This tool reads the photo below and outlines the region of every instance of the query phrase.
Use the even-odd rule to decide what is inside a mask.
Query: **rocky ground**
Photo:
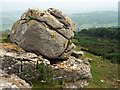
[[[21,88],[25,87],[26,88],[31,88],[31,87],[27,82],[23,81],[27,79],[28,81],[30,78],[28,71],[29,67],[30,68],[34,71],[35,71],[38,63],[44,62],[46,66],[50,66],[55,73],[54,78],[56,80],[63,80],[71,82],[63,86],[67,88],[82,88],[88,85],[89,83],[87,81],[88,78],[92,78],[92,75],[91,75],[89,62],[85,59],[83,59],[75,58],[74,56],[70,56],[67,60],[53,60],[55,61],[49,60],[41,56],[37,56],[36,54],[32,53],[25,52],[24,50],[20,49],[13,44],[7,44],[3,43],[5,44],[0,44],[0,58],[1,56],[0,62],[2,67],[0,68],[2,69],[0,73],[1,75],[0,80],[4,81],[1,84],[0,82],[0,86],[7,88],[11,87],[15,88],[16,87]],[[1,73],[4,72],[6,73]],[[19,78],[17,77],[21,77]],[[83,53],[82,54],[83,56]]]

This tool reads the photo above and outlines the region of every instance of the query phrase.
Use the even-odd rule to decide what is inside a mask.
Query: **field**
[[[89,84],[87,87],[84,88],[118,88],[119,83],[120,84],[118,81],[117,83],[118,77],[118,64],[114,64],[110,62],[110,60],[102,58],[102,57],[94,55],[88,52],[84,52],[85,56],[83,57],[87,57],[92,59],[93,61],[90,63],[91,67],[91,72],[93,76],[93,78],[88,80]],[[84,47],[77,46],[76,50],[79,50],[77,51],[82,50],[80,49]]]

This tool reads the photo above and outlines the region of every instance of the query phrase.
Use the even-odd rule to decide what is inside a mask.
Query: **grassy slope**
[[[38,81],[33,81],[32,84],[33,84],[33,88],[31,89],[38,88],[62,88],[62,86],[60,82],[61,81],[56,81],[56,83],[57,84],[53,85],[49,83],[43,83],[37,80]]]
[[[87,57],[92,59],[93,61],[94,62],[90,63],[91,67],[91,72],[93,76],[93,78],[88,80],[89,84],[86,88],[117,88],[118,86],[117,87],[118,83],[117,84],[118,76],[118,66],[117,64],[113,64],[109,61],[111,60],[104,59],[98,56],[91,54],[87,52],[83,52],[85,53],[85,56],[83,57]],[[80,50],[81,47],[77,47],[76,50]],[[104,81],[102,84],[101,80],[105,80]]]

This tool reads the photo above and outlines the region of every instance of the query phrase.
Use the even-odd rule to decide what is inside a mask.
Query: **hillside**
[[[81,14],[79,13],[74,14],[70,16],[73,21],[77,24],[79,30],[83,29],[84,28],[91,28],[106,27],[113,27],[117,26],[118,20],[118,12],[112,11],[95,11],[97,12],[82,13]]]
[[[119,57],[118,53],[120,52],[118,45],[118,43],[120,43],[119,41],[118,41],[120,37],[120,33],[118,33],[118,29],[116,28],[99,28],[95,29],[87,29],[89,30],[84,29],[76,33],[74,38],[73,41],[77,46],[80,46],[85,47],[80,50],[86,51],[95,55],[103,57],[103,58],[111,60],[112,63],[119,63],[118,60],[119,62]]]
[[[92,59],[92,62],[90,63],[91,67],[91,72],[93,76],[93,78],[88,80],[89,81],[89,85],[86,87],[84,88],[95,88],[93,89],[98,88],[109,88],[107,89],[114,88],[118,88],[120,84],[118,83],[120,83],[118,77],[119,73],[118,72],[118,64],[114,64],[110,62],[110,60],[102,58],[103,57],[97,56],[88,52],[85,52],[84,50],[85,56],[83,57],[87,57]],[[77,46],[76,50],[79,50],[77,51],[82,50],[80,49],[84,47],[78,46]]]

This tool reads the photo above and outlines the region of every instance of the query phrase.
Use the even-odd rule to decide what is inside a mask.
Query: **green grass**
[[[62,88],[62,86],[61,81],[56,81],[56,84],[55,85],[48,83],[44,83],[37,80],[35,81],[36,80],[32,81],[33,87],[32,86],[33,90],[35,88]]]
[[[0,43],[9,43],[10,41],[8,37],[10,34],[8,33],[1,33],[0,31]]]
[[[111,63],[110,60],[105,59],[100,57],[87,52],[84,52],[84,57],[87,57],[92,59],[93,60],[91,64],[90,62],[91,68],[91,72],[93,77],[92,79],[88,79],[89,85],[85,88],[117,88],[118,82],[117,84],[118,76],[118,65],[116,64]],[[76,50],[80,50],[80,47],[77,47]],[[105,80],[104,81],[102,84],[101,80]]]
[[[6,37],[10,34],[8,33],[1,33],[0,31],[0,38],[8,38]]]
[[[54,80],[54,71],[52,70],[51,69],[49,66],[45,66],[44,62],[42,62],[39,64],[38,64],[37,68],[38,67],[34,73],[34,70],[33,72],[31,68],[28,70],[30,77],[31,80],[29,80],[33,86],[33,88],[58,88],[62,87],[62,85],[63,81]],[[46,82],[41,82],[41,80],[45,81]]]
[[[55,86],[45,83],[43,83],[39,81],[32,81],[33,85],[33,88],[55,88]]]

